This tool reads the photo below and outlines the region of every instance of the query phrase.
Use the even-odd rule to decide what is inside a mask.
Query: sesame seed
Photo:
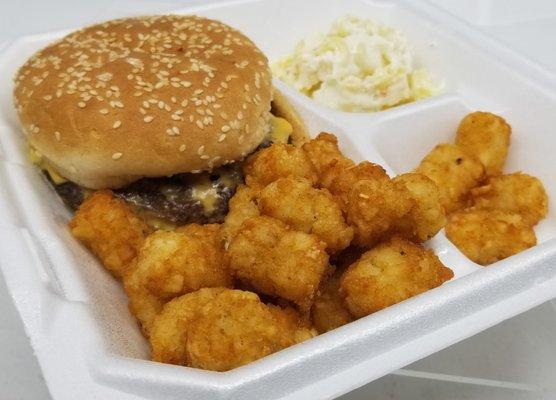
[[[122,159],[123,153],[119,152],[117,152],[113,154],[112,157],[113,160],[119,160],[121,157]]]
[[[223,142],[225,140],[226,136],[225,134],[221,134],[218,139],[218,142]]]
[[[203,145],[199,147],[197,151],[198,156],[199,155],[203,154],[205,149],[204,145]]]
[[[172,114],[171,117],[171,119],[177,121],[181,120],[181,117],[178,115]]]
[[[198,120],[197,119],[196,124],[200,129],[204,129],[204,125],[203,125],[202,121]]]
[[[207,155],[201,155],[200,158],[204,160],[208,159],[211,157]]]
[[[179,151],[182,152],[184,152],[186,150],[186,146],[187,145],[183,144],[179,147]]]
[[[180,131],[179,128],[177,126],[173,126],[172,129],[173,132],[177,135],[181,134],[180,133]]]
[[[61,135],[59,131],[56,131],[55,130],[54,135],[57,141],[60,141],[61,139]]]
[[[159,101],[158,104],[158,108],[160,109],[164,109],[165,103],[163,101]]]
[[[86,106],[86,103],[81,101],[82,102],[78,102],[78,107],[83,108],[87,107]]]
[[[114,122],[113,127],[115,129],[119,128],[122,124],[123,123],[119,120],[118,120]]]
[[[48,101],[52,100],[53,97],[50,95],[46,95],[42,97],[44,98],[44,100]]]
[[[145,101],[143,101],[142,104],[144,108],[148,109],[150,106],[149,102]]]
[[[148,123],[154,120],[154,117],[149,115],[148,115],[144,117],[144,121]]]
[[[105,108],[101,109],[100,108],[99,112],[104,115],[108,114],[109,112],[109,110]]]
[[[225,133],[229,131],[230,131],[231,128],[229,127],[231,126],[225,125],[223,127],[222,125],[221,131]]]

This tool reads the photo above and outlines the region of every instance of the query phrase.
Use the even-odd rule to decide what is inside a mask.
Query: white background
[[[407,400],[519,400],[556,399],[556,303],[552,301],[496,326],[476,336],[431,356],[342,397],[342,400],[386,399]],[[79,26],[101,20],[129,14],[170,10],[186,3],[186,1],[170,1],[56,0],[47,1],[33,0],[0,0],[0,42],[23,35]],[[48,400],[50,397],[38,365],[3,280],[0,277],[0,400]],[[556,14],[547,14],[543,19],[512,23],[511,18],[492,25],[481,25],[480,28],[553,72],[556,80]],[[463,0],[434,0],[451,11],[459,13],[473,23],[473,15],[468,14]]]

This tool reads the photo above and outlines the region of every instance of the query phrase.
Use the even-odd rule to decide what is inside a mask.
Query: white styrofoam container
[[[438,288],[226,374],[150,362],[148,345],[127,309],[127,300],[120,286],[68,232],[67,225],[70,216],[53,191],[25,158],[25,147],[11,102],[12,78],[17,68],[36,50],[68,32],[59,32],[23,38],[12,43],[0,53],[0,230],[0,265],[54,398],[59,399],[152,399],[310,399],[332,398],[463,339],[556,296],[556,180],[555,167],[556,137],[551,133],[556,124],[556,83],[550,74],[429,3],[412,1],[316,0],[245,0],[212,2],[192,2],[190,7],[176,12],[182,14],[194,13],[219,19],[245,32],[273,61],[291,50],[297,41],[313,31],[326,29],[336,17],[350,13],[379,20],[404,31],[415,49],[418,62],[446,80],[448,86],[444,95],[373,114],[352,114],[326,109],[277,81],[276,85],[289,97],[305,119],[313,135],[324,129],[337,134],[346,153],[358,160],[367,159],[382,164],[392,174],[410,171],[436,143],[452,140],[459,120],[470,110],[483,109],[502,114],[514,127],[507,172],[522,170],[540,177],[549,193],[551,212],[536,228],[539,246],[483,269],[467,259],[440,233],[428,244],[455,273],[455,279]]]

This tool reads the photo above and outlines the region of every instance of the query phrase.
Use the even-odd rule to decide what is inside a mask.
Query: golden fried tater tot
[[[177,298],[168,303],[154,321],[151,338],[152,356],[153,360],[217,371],[226,371],[248,363],[313,336],[312,332],[308,329],[297,325],[292,310],[285,311],[276,306],[267,306],[261,302],[255,293],[237,290],[217,288],[203,289]]]
[[[501,174],[506,160],[510,143],[511,128],[502,117],[486,112],[474,112],[467,115],[461,122],[458,129],[456,139],[456,145],[465,152],[476,157],[484,165],[487,176],[492,176]]]
[[[314,302],[311,312],[311,319],[316,330],[320,333],[324,333],[351,322],[352,318],[349,312],[345,307],[343,303],[343,297],[340,291],[340,273],[337,272],[322,284],[320,291]]]
[[[280,178],[289,177],[303,177],[309,180],[313,185],[317,180],[317,174],[309,158],[302,149],[288,144],[276,143],[265,149],[259,151],[249,157],[244,163],[243,168],[247,185],[253,188],[261,188]]]
[[[356,317],[362,317],[375,312],[436,287],[453,277],[453,272],[442,264],[436,255],[431,251],[404,239],[394,237],[389,240],[380,244],[364,254],[357,262],[351,265],[341,278],[341,289],[345,296],[345,303],[349,311]]]
[[[343,208],[346,206],[348,201],[348,197],[351,190],[356,183],[363,180],[380,180],[387,181],[390,179],[383,168],[377,164],[366,161],[357,164],[347,165],[343,163],[335,162],[331,163],[323,172],[320,179],[321,186],[328,189],[339,201]]]
[[[226,244],[228,244],[237,233],[241,227],[244,221],[252,217],[257,217],[260,213],[256,197],[257,191],[247,186],[243,185],[237,188],[236,192],[229,202],[229,210],[222,227],[222,235]]]
[[[520,214],[493,209],[469,209],[459,211],[449,216],[445,231],[448,238],[460,251],[470,259],[480,265],[487,265],[511,256],[535,245],[536,237],[533,229]]]
[[[102,263],[116,278],[121,279],[133,262],[149,230],[146,224],[132,212],[128,205],[123,201],[114,197],[110,190],[96,191],[82,204],[69,224],[70,229],[73,235],[82,242],[100,259]]]
[[[505,211],[518,213],[522,215],[526,223],[533,226],[546,216],[548,212],[548,197],[541,181],[538,179],[529,175],[518,172],[511,174],[492,177],[487,181],[485,185],[473,189],[471,193],[472,205],[476,208],[480,208],[497,209]]]
[[[323,174],[330,164],[338,162],[344,166],[348,167],[354,164],[351,160],[344,156],[339,149],[337,138],[333,134],[322,132],[315,138],[304,144],[302,148],[308,156],[314,166],[319,177]]]
[[[164,303],[173,298],[205,287],[226,287],[232,285],[231,275],[226,263],[223,250],[220,243],[219,225],[193,225],[179,228],[180,232],[157,231],[149,236],[140,250],[134,272],[125,278],[125,288],[130,300],[130,309],[140,322],[144,330],[148,334],[153,317],[161,308]]]
[[[227,290],[226,288],[203,288],[199,290],[173,299],[161,307],[160,313],[153,318],[152,326],[149,339],[152,349],[152,359],[156,361],[178,365],[188,365],[186,353],[187,333],[187,328],[191,320],[193,320],[206,304],[212,300],[219,294]]]
[[[440,203],[440,198],[438,188],[434,182],[422,174],[408,173],[395,177],[394,181],[402,183],[407,189],[415,202],[415,206],[411,210],[406,218],[401,218],[394,229],[398,235],[418,243],[426,241],[433,237],[443,228],[446,223],[445,211]]]
[[[244,222],[239,232],[232,240],[227,253],[231,268],[236,278],[255,288],[262,293],[288,300],[299,306],[301,311],[308,312],[321,280],[329,273],[328,256],[325,250],[326,244],[313,235],[293,230],[281,221],[264,216],[249,219]]]
[[[230,290],[222,293],[214,300],[204,306],[200,317],[192,321],[191,325],[188,329],[187,348],[188,359],[192,367],[220,371],[226,371],[241,366],[292,345],[298,340],[303,340],[313,336],[305,329],[299,329],[293,326],[291,316],[282,311],[279,307],[270,307],[261,302],[256,294],[249,292],[234,291]]]
[[[440,200],[447,214],[464,207],[466,203],[468,194],[471,189],[477,186],[482,182],[484,175],[484,168],[480,161],[475,157],[467,154],[457,147],[449,144],[440,144],[435,147],[421,162],[415,171],[424,175],[431,179],[438,187],[440,195]]]
[[[346,224],[340,208],[331,194],[325,189],[317,189],[312,187],[310,182],[303,178],[282,178],[266,186],[259,194],[259,207],[262,214],[275,218],[302,232],[311,233],[315,235],[325,242],[329,253],[335,253],[348,247],[353,237],[353,229]]]
[[[346,212],[348,224],[353,227],[355,232],[354,243],[359,246],[369,248],[373,246],[379,241],[391,235],[401,218],[406,218],[415,205],[415,201],[411,197],[409,192],[402,183],[389,180],[363,180],[354,184],[349,193]]]

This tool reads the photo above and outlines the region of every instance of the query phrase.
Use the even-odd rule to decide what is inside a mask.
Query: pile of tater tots
[[[323,133],[299,147],[278,143],[253,153],[243,164],[245,184],[240,186],[229,203],[229,212],[222,224],[186,225],[171,231],[154,231],[124,202],[107,190],[96,191],[83,203],[70,224],[72,234],[90,248],[113,275],[122,281],[130,302],[129,307],[152,346],[152,360],[217,371],[230,370],[439,286],[454,276],[433,252],[421,245],[445,227],[446,236],[472,261],[484,265],[503,259],[537,244],[533,226],[547,214],[547,197],[540,180],[522,173],[502,174],[510,140],[510,126],[500,117],[489,113],[475,112],[465,117],[458,130],[455,144],[438,144],[414,171],[390,178],[381,166],[367,161],[357,163],[341,154],[335,135]]]

